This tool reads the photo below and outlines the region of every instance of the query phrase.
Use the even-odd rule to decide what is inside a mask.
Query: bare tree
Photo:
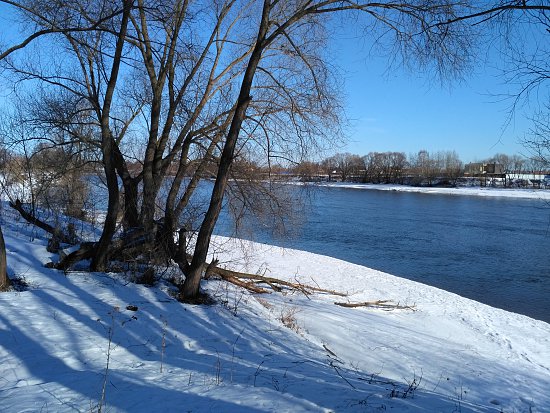
[[[386,152],[382,153],[378,152],[371,152],[362,158],[364,174],[363,177],[363,182],[382,183],[403,183],[403,173],[408,164],[406,154],[399,152]]]
[[[537,116],[533,118],[533,123],[531,128],[523,138],[522,142],[534,158],[538,160],[541,166],[541,169],[545,168],[548,170],[550,167],[550,111],[547,110],[547,112],[538,114]]]
[[[307,182],[320,180],[320,175],[322,175],[322,170],[320,164],[316,162],[308,161],[302,161],[295,166],[291,171],[300,178],[300,180]]]
[[[341,181],[343,182],[354,179],[358,179],[361,170],[364,164],[361,158],[357,155],[349,153],[337,153],[329,159],[325,160],[326,164],[333,167],[328,169],[334,169],[340,176]]]
[[[0,227],[0,292],[5,291],[11,286],[10,280],[7,274],[7,270],[6,249],[3,235],[1,225]],[[4,186],[6,182],[6,172],[8,159],[9,155],[7,150],[4,146],[4,140],[0,134],[0,174],[1,178],[0,185],[0,191],[4,191]]]
[[[398,183],[403,184],[403,177],[404,171],[408,164],[407,159],[405,154],[401,152],[389,152],[390,164],[390,170],[389,183]]]
[[[420,150],[417,154],[410,157],[410,163],[416,177],[417,184],[425,184],[431,187],[438,176],[440,169],[438,163],[438,158],[440,158],[438,154],[432,155],[426,150]]]
[[[440,12],[446,14],[455,12],[449,4],[442,5],[430,2],[431,7],[426,5],[420,7],[408,4],[404,6],[395,4],[379,5],[333,1],[296,3],[290,2],[285,6],[276,1],[264,0],[258,27],[257,38],[244,74],[230,128],[223,149],[217,176],[212,194],[211,201],[198,235],[192,261],[182,291],[183,298],[195,297],[199,293],[200,280],[215,223],[219,215],[232,161],[243,121],[246,117],[246,112],[251,100],[250,91],[263,54],[268,47],[280,39],[289,39],[289,32],[294,27],[307,22],[309,18],[338,11],[353,10],[365,11],[383,24],[390,22],[389,28],[395,30],[398,40],[405,34],[405,30],[413,28],[415,34],[420,29],[426,36],[419,42],[413,41],[413,46],[430,45],[428,56],[419,49],[414,48],[421,56],[439,59],[440,65],[450,56],[442,53],[432,43],[434,35],[438,42],[442,41],[441,32],[424,31],[427,20],[434,18],[434,12],[437,18],[443,17]],[[410,31],[406,38],[411,39]],[[457,64],[452,69],[458,69]],[[444,38],[450,33],[446,32]]]
[[[458,155],[455,151],[445,151],[444,154],[444,173],[447,179],[449,179],[451,185],[455,186],[458,179],[463,173],[463,163],[460,159]]]
[[[103,231],[94,253],[91,267],[95,270],[106,269],[107,252],[116,229],[116,223],[119,207],[119,192],[116,169],[116,152],[112,127],[111,110],[120,69],[132,1],[124,0],[120,6],[107,0],[85,9],[78,3],[63,3],[52,6],[39,1],[33,1],[21,3],[7,2],[19,10],[36,31],[20,44],[6,50],[2,55],[5,66],[24,79],[29,79],[47,88],[57,88],[75,104],[87,99],[90,110],[95,112],[98,135],[97,145],[102,155],[103,167],[109,193],[107,211]],[[82,53],[81,58],[82,77],[76,77],[70,74],[74,70],[69,61],[65,61],[66,67],[54,66],[55,75],[37,59],[18,62],[10,55],[30,42],[47,34],[54,35],[67,39],[70,47]],[[102,33],[112,32],[112,44]],[[93,46],[83,41],[91,37],[95,42]],[[94,62],[98,62],[97,71],[94,70]],[[55,45],[54,41],[50,47]]]
[[[508,177],[513,171],[513,159],[509,155],[501,153],[497,153],[492,157],[490,161],[501,165],[504,175],[504,187],[509,186]]]
[[[328,176],[328,180],[329,182],[333,180],[333,175],[337,174],[338,173],[337,169],[337,165],[334,157],[328,157],[330,158],[326,158],[321,161],[320,165],[324,173]]]
[[[3,235],[1,225],[0,227],[0,292],[5,291],[10,287],[11,283],[7,273],[7,268],[6,249]],[[2,164],[2,170],[5,167],[7,159],[7,152],[5,148],[1,148],[1,157],[0,161]],[[0,172],[4,172],[3,170]],[[4,175],[4,173],[1,174]]]
[[[547,153],[548,114],[550,107],[550,41],[550,5],[545,0],[530,0],[526,1],[506,0],[479,4],[474,11],[438,24],[443,26],[451,25],[458,21],[469,22],[481,30],[485,29],[485,36],[490,40],[485,44],[497,45],[501,56],[499,68],[502,72],[504,81],[510,88],[510,94],[498,97],[510,99],[509,121],[521,111],[526,113],[532,122],[531,130],[520,140],[533,155],[539,157],[541,151]],[[547,155],[540,159],[549,159]]]

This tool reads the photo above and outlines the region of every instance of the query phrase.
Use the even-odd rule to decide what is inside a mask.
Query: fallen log
[[[208,277],[216,275],[223,279],[235,284],[235,280],[243,281],[241,280],[250,280],[250,282],[245,285],[250,286],[254,284],[263,283],[271,287],[274,291],[278,292],[282,291],[284,287],[302,292],[306,296],[311,294],[314,292],[319,292],[339,296],[347,296],[347,294],[333,290],[325,289],[309,285],[302,284],[298,282],[290,282],[272,277],[268,277],[256,274],[243,273],[214,266],[207,271]],[[266,293],[269,291],[262,289],[262,293]]]
[[[398,309],[404,309],[409,310],[416,311],[415,306],[401,305],[399,303],[395,304],[390,300],[377,300],[375,301],[360,302],[354,303],[336,302],[333,304],[343,307],[349,308],[366,307],[377,308],[382,309],[386,311],[390,311]]]
[[[225,277],[223,277],[224,280],[254,293],[263,294],[268,293],[268,291],[267,290],[260,287],[257,287],[254,283],[242,281],[241,279],[235,277],[229,276]]]

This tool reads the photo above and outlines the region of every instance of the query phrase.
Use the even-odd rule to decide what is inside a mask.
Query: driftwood
[[[324,293],[339,296],[347,296],[347,294],[336,291],[303,284],[298,282],[291,282],[271,277],[261,276],[263,275],[245,273],[229,270],[215,266],[207,269],[205,278],[209,278],[216,275],[222,279],[256,293],[268,293],[269,291],[264,288],[258,287],[257,284],[267,284],[273,291],[280,292],[285,288],[301,292],[307,296],[315,292]]]
[[[263,288],[259,287],[252,282],[246,282],[236,277],[226,275],[221,278],[224,279],[224,280],[238,286],[248,290],[252,292],[261,294],[268,293],[269,291]]]
[[[391,302],[391,300],[377,300],[375,301],[371,301],[354,303],[336,302],[333,304],[343,307],[349,308],[366,307],[382,309],[386,311],[390,311],[398,309],[404,309],[409,310],[416,311],[415,306],[401,305],[398,303],[396,304]]]
[[[25,210],[22,204],[18,198],[15,203],[9,202],[10,207],[18,211],[21,216],[27,221],[32,224],[42,229],[51,234],[61,242],[73,245],[75,242],[74,238],[68,235],[63,233],[60,229],[52,226],[42,221],[32,214]]]
[[[226,281],[255,293],[269,293],[267,289],[259,287],[257,284],[267,284],[273,291],[280,292],[286,289],[302,292],[306,296],[316,292],[339,296],[347,296],[347,294],[340,292],[309,285],[305,285],[299,282],[291,282],[271,277],[234,271],[218,267],[216,260],[209,264],[205,274],[206,279],[216,276]],[[398,303],[394,303],[390,300],[378,300],[353,303],[347,302],[335,302],[334,304],[342,307],[351,308],[365,307],[381,309],[385,311],[402,310],[407,310],[416,311],[415,306],[401,305]]]

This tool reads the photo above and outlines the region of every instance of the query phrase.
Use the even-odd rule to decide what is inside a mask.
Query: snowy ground
[[[171,298],[165,286],[151,288],[127,282],[127,278],[112,274],[63,273],[43,267],[53,256],[45,251],[46,238],[36,230],[15,221],[10,211],[5,210],[3,228],[8,250],[9,272],[25,279],[30,286],[25,292],[0,293],[0,412],[96,412],[103,397],[103,412],[518,412],[550,412],[550,324],[494,308],[430,287],[342,261],[309,253],[217,237],[216,257],[232,268],[271,275],[350,293],[346,298],[322,294],[307,297],[299,293],[252,295],[215,280],[203,285],[218,303],[211,306],[184,305]],[[381,298],[415,308],[390,311],[362,308],[344,308],[332,304],[336,301],[364,302]],[[138,307],[137,312],[125,309],[130,304]]]
[[[328,187],[349,188],[354,189],[392,191],[399,192],[408,192],[432,194],[457,195],[463,195],[489,197],[498,197],[521,198],[550,200],[550,190],[534,189],[502,188],[482,187],[466,187],[448,188],[426,187],[416,187],[403,185],[369,184],[337,183],[322,183],[316,185]]]

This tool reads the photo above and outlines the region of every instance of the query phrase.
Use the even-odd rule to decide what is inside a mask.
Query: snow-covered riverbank
[[[550,190],[532,189],[506,188],[478,187],[464,187],[450,188],[428,187],[416,187],[403,185],[369,184],[337,183],[321,183],[316,185],[327,187],[344,188],[370,190],[420,193],[431,194],[456,195],[466,195],[471,196],[494,197],[521,198],[533,199],[550,200]]]
[[[438,289],[328,257],[298,251],[217,237],[215,252],[221,263],[233,268],[311,284],[348,293],[346,298],[322,294],[307,297],[299,293],[254,295],[215,280],[203,285],[218,302],[213,306],[184,305],[171,298],[165,286],[148,288],[116,275],[59,272],[42,266],[52,258],[45,250],[46,240],[37,230],[15,222],[6,210],[5,234],[10,272],[26,279],[30,286],[27,291],[0,293],[0,412],[33,412],[96,411],[105,386],[106,412],[381,412],[548,412],[550,408],[550,324],[499,310]],[[375,308],[346,308],[334,305],[336,301],[362,302],[385,299],[409,308],[387,311]],[[128,305],[138,306],[137,312],[127,309]]]

